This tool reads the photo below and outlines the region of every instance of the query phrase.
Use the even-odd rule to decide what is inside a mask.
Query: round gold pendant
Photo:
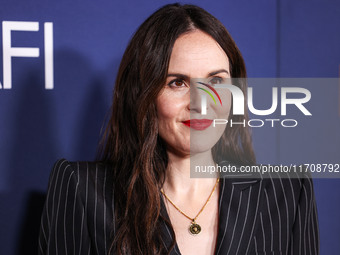
[[[200,233],[201,231],[201,226],[198,224],[194,222],[193,221],[189,228],[189,232],[194,235],[196,235]]]

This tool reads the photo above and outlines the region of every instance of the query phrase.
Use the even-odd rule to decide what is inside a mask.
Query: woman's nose
[[[199,113],[202,114],[206,114],[207,106],[207,98],[205,94],[200,90],[199,90],[197,86],[199,84],[195,83],[196,84],[192,83],[193,84],[190,84],[189,96],[190,98],[188,108],[190,111],[191,112]]]

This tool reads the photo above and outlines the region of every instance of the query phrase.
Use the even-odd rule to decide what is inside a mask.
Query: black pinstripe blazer
[[[306,175],[305,178],[250,178],[244,179],[222,178],[220,183],[219,202],[219,225],[216,250],[215,255],[258,254],[304,254],[308,255],[319,254],[319,236],[317,215],[312,180]],[[111,243],[114,226],[113,180],[109,165],[87,162],[77,162],[71,163],[65,160],[60,160],[55,165],[50,177],[46,202],[42,216],[39,240],[39,254],[107,254]],[[170,246],[171,240],[169,231],[163,221],[163,241]],[[180,254],[177,244],[170,254]],[[162,202],[162,213],[168,218],[163,201]]]

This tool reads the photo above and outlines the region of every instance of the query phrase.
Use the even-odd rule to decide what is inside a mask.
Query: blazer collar
[[[234,178],[230,176],[226,176],[221,179],[219,203],[219,218],[217,242],[215,253],[216,255],[237,254],[248,254],[251,249],[251,243],[253,235],[260,202],[260,197],[262,186],[262,179],[260,175],[252,174],[246,177],[240,178],[239,176]]]

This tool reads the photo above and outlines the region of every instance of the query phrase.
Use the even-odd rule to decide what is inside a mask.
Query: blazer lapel
[[[219,205],[219,225],[216,249],[215,252],[216,255],[239,254],[247,254],[251,249],[251,243],[258,211],[262,186],[262,179],[258,176],[253,175],[248,178],[221,178]]]
[[[247,254],[252,252],[254,248],[251,246],[256,220],[261,199],[260,196],[262,188],[262,180],[260,175],[251,174],[246,178],[239,178],[227,176],[220,179],[219,196],[219,218],[217,242],[216,244],[215,255],[222,255]],[[167,247],[169,247],[172,241],[170,229],[162,219],[162,238]],[[166,210],[162,195],[161,198],[161,214],[166,220],[170,220]],[[171,251],[171,255],[181,255],[177,244],[176,242],[174,249]]]
[[[169,248],[171,246],[173,239],[171,235],[171,231],[167,224],[166,224],[165,220],[169,222],[170,222],[170,219],[168,214],[166,208],[163,198],[163,196],[160,191],[161,203],[161,210],[160,212],[163,218],[164,218],[160,223],[161,225],[162,239],[165,245],[165,246]],[[180,255],[179,247],[178,246],[176,241],[175,245],[170,254],[173,255]]]

